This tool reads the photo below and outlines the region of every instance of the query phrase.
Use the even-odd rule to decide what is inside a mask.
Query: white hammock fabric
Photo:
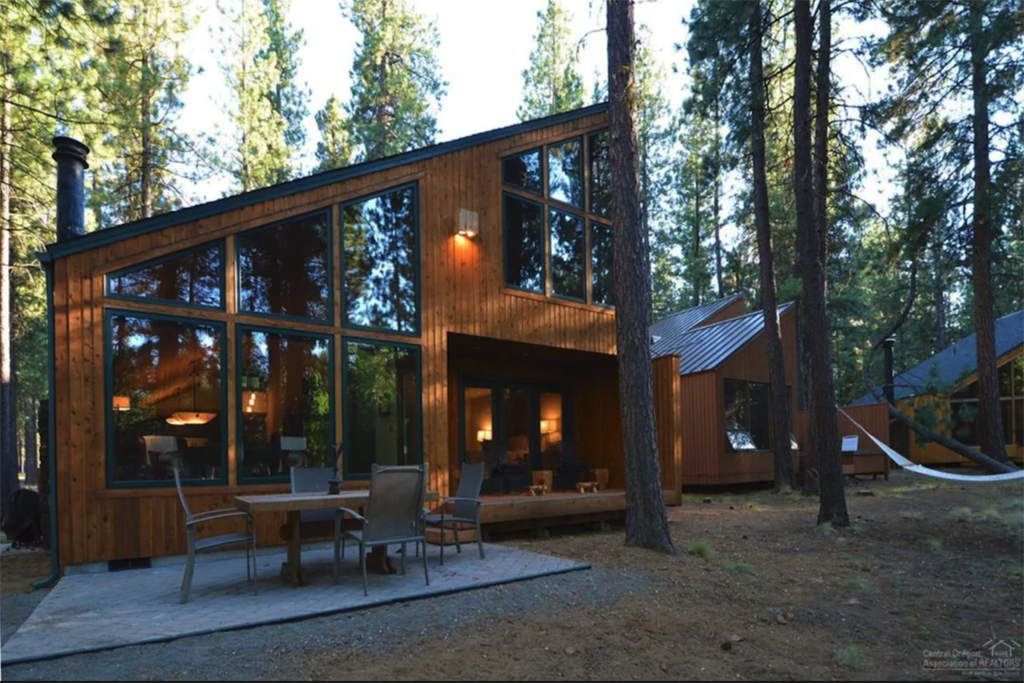
[[[837,408],[846,418],[862,432],[894,462],[905,469],[918,474],[946,480],[973,482],[980,483],[1009,481],[1013,480],[1024,479],[1024,470],[1010,473],[982,475],[972,475],[956,474],[937,470],[918,464],[914,463],[885,444],[869,432],[842,409]]]

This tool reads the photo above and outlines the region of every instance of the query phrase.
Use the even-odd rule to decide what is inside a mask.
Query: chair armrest
[[[209,516],[234,513],[250,515],[250,513],[242,511],[237,508],[224,508],[226,509],[221,509],[201,512],[193,514],[193,519],[198,519]]]
[[[187,522],[185,526],[192,526],[204,523],[218,519],[232,518],[237,517],[246,517],[251,519],[251,514],[247,512],[235,510],[237,511],[227,512],[223,514],[214,514],[206,513],[206,515],[202,517],[196,517],[194,516],[192,520]]]
[[[367,519],[355,511],[349,508],[341,507],[336,509],[336,517],[340,514],[343,518],[345,514],[347,514],[358,520],[359,520],[365,523]]]
[[[482,504],[481,500],[476,498],[456,497],[445,497],[442,502],[445,504],[452,502],[465,502],[474,503],[478,506]]]

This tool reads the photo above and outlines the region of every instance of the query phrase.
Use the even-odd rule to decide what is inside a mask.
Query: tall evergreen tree
[[[317,171],[324,171],[342,167],[351,163],[353,153],[348,126],[340,100],[333,94],[328,100],[323,108],[315,114],[315,119],[320,136],[316,149]]]
[[[271,50],[270,29],[261,0],[219,0],[218,8],[223,17],[221,63],[232,98],[228,108],[228,115],[232,123],[224,164],[242,192],[272,185],[290,173],[289,150],[286,138],[289,123],[275,107],[269,94],[277,92],[281,75],[275,51]]]
[[[361,37],[353,62],[351,95],[346,107],[352,144],[356,147],[358,161],[377,159],[434,143],[438,130],[434,109],[439,107],[448,85],[440,76],[440,67],[434,52],[440,42],[436,26],[408,6],[405,0],[352,0],[351,5],[343,5],[343,10],[350,18]]]
[[[297,74],[300,63],[298,52],[305,41],[303,31],[293,27],[287,18],[291,8],[291,0],[263,0],[264,14],[266,20],[267,42],[265,50],[259,55],[259,59],[272,59],[277,76],[274,86],[267,94],[273,110],[285,123],[284,142],[288,150],[288,163],[276,170],[275,183],[287,181],[294,176],[298,156],[306,140],[305,119],[308,114],[309,91],[299,82]]]
[[[546,11],[537,13],[539,25],[535,40],[535,49],[531,52],[529,67],[523,71],[523,101],[517,112],[520,121],[539,118],[582,107],[584,103],[584,82],[578,71],[578,56],[572,40],[570,26],[571,18],[567,11],[558,0],[549,0]]]

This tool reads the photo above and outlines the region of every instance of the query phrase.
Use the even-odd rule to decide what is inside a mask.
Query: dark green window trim
[[[588,222],[585,216],[576,211],[567,211],[552,203],[548,208],[548,214],[546,218],[547,232],[547,249],[550,261],[554,261],[554,245],[552,223],[552,214],[558,213],[580,221],[583,239],[582,267],[583,271],[581,277],[584,287],[584,294],[582,298],[564,294],[559,294],[555,290],[554,264],[550,266],[552,272],[550,297],[554,299],[578,303],[587,304],[587,299],[592,289],[592,285],[587,280],[589,254],[587,248],[589,243]]]
[[[422,351],[420,345],[397,341],[391,341],[354,336],[342,335],[341,342],[342,413],[347,416],[349,403],[348,396],[348,359],[347,344],[352,343],[382,347],[395,347],[413,351],[416,359],[417,389],[417,404],[416,408],[419,417],[418,426],[419,464],[423,464],[425,456],[424,447],[423,402]],[[351,473],[349,469],[350,460],[346,449],[343,458],[343,480],[367,480],[371,477],[369,473]],[[351,421],[343,418],[343,442],[346,446],[350,443],[349,430]]]
[[[279,327],[237,323],[235,329],[235,340],[234,347],[236,370],[236,444],[238,484],[281,483],[290,482],[290,476],[258,477],[243,477],[244,467],[244,437],[242,430],[244,420],[242,394],[244,390],[243,383],[242,341],[244,332],[249,331],[286,336],[321,340],[326,341],[328,345],[330,436],[331,442],[336,436],[336,400],[334,388],[335,369],[334,342],[336,335],[328,333],[320,333]]]
[[[221,460],[222,476],[216,479],[203,480],[189,479],[181,480],[184,486],[213,486],[228,484],[228,427],[227,364],[228,360],[227,349],[228,343],[226,323],[220,320],[152,313],[133,310],[108,308],[104,313],[104,365],[106,445],[105,451],[106,467],[106,481],[108,489],[141,488],[163,488],[176,485],[173,480],[145,481],[118,481],[114,479],[115,465],[115,437],[113,407],[113,362],[111,324],[113,316],[126,316],[166,322],[205,326],[218,329],[221,336],[220,367],[221,399],[225,418],[221,422],[221,439],[222,447]]]
[[[202,310],[225,311],[227,294],[226,279],[226,251],[224,238],[213,241],[151,259],[107,273],[104,277],[104,295],[107,299],[132,302],[159,303],[187,309]],[[220,306],[212,306],[192,303],[158,297],[144,297],[113,292],[111,288],[111,281],[121,276],[136,271],[157,266],[171,260],[213,248],[219,249],[220,255],[219,282]]]
[[[341,223],[338,230],[341,260],[341,326],[348,330],[377,332],[417,338],[421,335],[422,307],[421,273],[422,267],[419,181],[413,181],[345,201],[339,205],[339,219]],[[352,324],[347,321],[347,289],[345,279],[347,267],[344,261],[346,252],[344,241],[345,237],[344,212],[347,206],[361,203],[387,194],[412,188],[413,196],[414,230],[414,278],[415,304],[414,331],[405,331]]]
[[[535,294],[547,295],[547,277],[548,273],[547,258],[549,236],[547,207],[543,202],[527,198],[522,195],[513,192],[503,191],[501,205],[501,237],[503,261],[503,286],[508,289]],[[542,248],[543,252],[541,256],[541,278],[542,285],[540,289],[535,289],[523,287],[510,283],[508,269],[509,265],[506,226],[506,202],[509,197],[539,207],[542,218]]]
[[[501,166],[500,172],[501,178],[503,184],[520,191],[528,193],[537,197],[544,198],[546,187],[546,177],[545,172],[546,160],[545,147],[542,145],[537,147],[502,156],[500,160]],[[540,161],[541,186],[539,191],[531,189],[522,185],[510,181],[505,178],[504,167],[505,162],[510,159],[532,153],[538,153]]]
[[[246,230],[235,234],[235,247],[234,251],[235,273],[233,294],[236,304],[236,311],[240,314],[272,320],[311,323],[330,327],[334,325],[334,271],[335,265],[333,261],[334,245],[333,211],[328,207],[277,221]],[[251,311],[242,307],[241,286],[241,278],[239,274],[239,252],[237,240],[241,237],[275,229],[296,222],[311,218],[318,215],[326,216],[327,230],[327,317],[322,319],[309,317]]]

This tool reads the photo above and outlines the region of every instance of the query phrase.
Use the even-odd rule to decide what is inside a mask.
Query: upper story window
[[[317,213],[265,227],[258,228],[239,234],[235,241],[240,312],[330,322],[332,315],[330,272],[331,248],[329,212],[323,211]]]
[[[416,186],[409,185],[342,205],[344,263],[344,296],[343,315],[345,325],[355,327],[412,334],[419,332],[419,268],[418,207]]]
[[[111,273],[106,278],[107,296],[113,298],[138,299],[217,309],[223,309],[224,271],[223,242],[212,245],[208,244],[147,262]]]
[[[505,286],[540,294],[603,306],[614,306],[612,291],[612,228],[609,224],[611,202],[607,131],[599,131],[502,158]]]

